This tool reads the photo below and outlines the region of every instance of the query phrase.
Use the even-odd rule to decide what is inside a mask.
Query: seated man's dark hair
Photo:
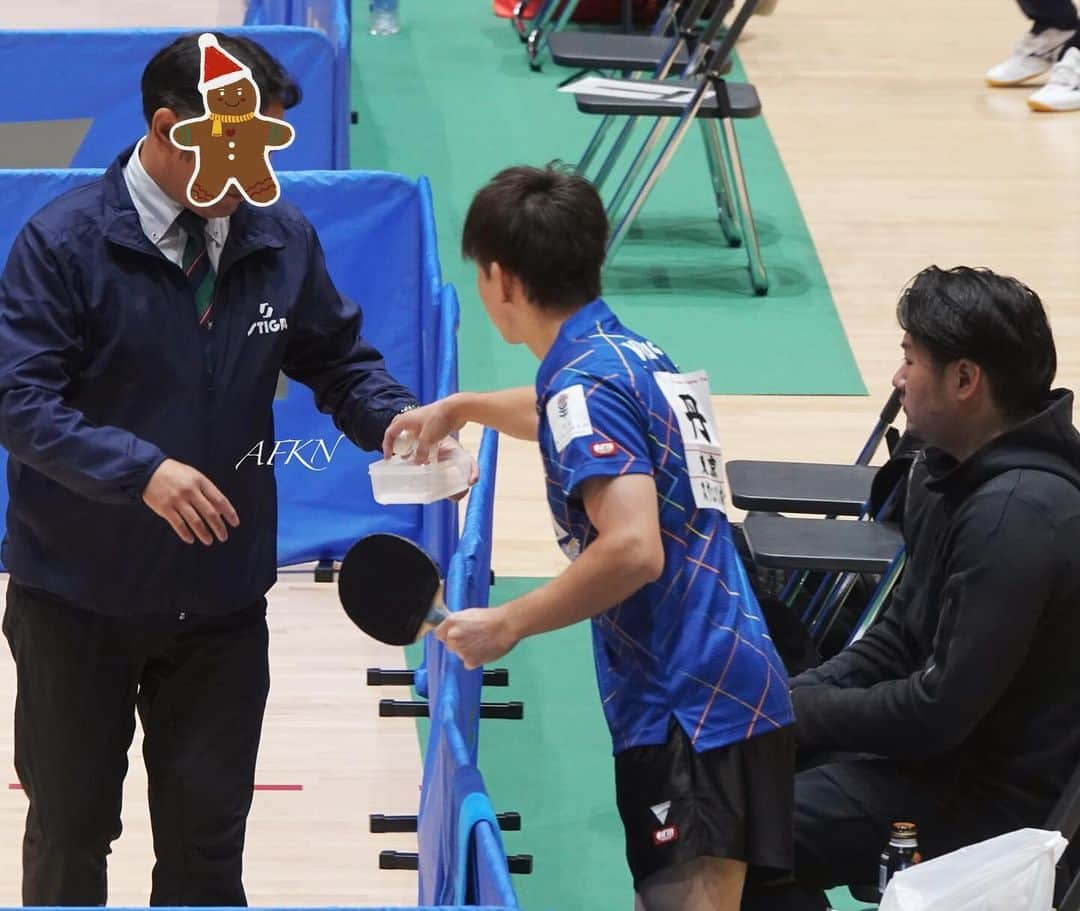
[[[961,267],[944,270],[933,265],[918,274],[900,296],[896,312],[900,326],[942,366],[962,358],[978,364],[986,374],[994,401],[1006,416],[1016,419],[1039,410],[1046,398],[1056,372],[1056,350],[1048,320],[1040,298],[1031,288],[1014,278],[998,275],[988,269]]]

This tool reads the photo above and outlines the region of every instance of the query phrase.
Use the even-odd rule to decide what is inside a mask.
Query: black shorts
[[[636,889],[652,874],[706,855],[745,861],[755,874],[767,879],[784,876],[793,866],[793,838],[792,831],[795,746],[793,728],[787,727],[706,752],[695,752],[686,733],[672,720],[667,744],[629,749],[615,756],[616,800],[625,831],[627,858]]]

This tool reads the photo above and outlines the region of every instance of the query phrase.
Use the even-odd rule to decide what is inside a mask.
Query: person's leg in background
[[[127,770],[127,751],[133,736],[138,663],[131,648],[130,627],[121,619],[90,613],[49,595],[19,585],[9,582],[3,628],[16,663],[15,766],[29,803],[23,846],[22,896],[24,905],[104,905],[107,900],[107,854],[121,831],[122,784]]]
[[[1047,83],[1028,98],[1028,105],[1033,111],[1050,113],[1075,111],[1080,110],[1080,19],[1077,14],[1077,8],[1071,0],[1020,0],[1022,9],[1035,21],[1035,28],[1043,28],[1042,35],[1052,34],[1056,36],[1045,43],[1053,44],[1064,35],[1065,39],[1057,53],[1058,58],[1051,68]]]
[[[155,857],[150,905],[193,905],[246,906],[241,876],[247,816],[252,802],[256,759],[269,684],[268,639],[264,600],[245,610],[223,618],[178,618],[164,646],[149,662],[141,684],[138,706],[145,733],[143,751],[147,768]]]
[[[857,759],[829,763],[799,772],[795,778],[794,836],[795,840],[794,881],[768,882],[752,875],[747,878],[742,900],[742,911],[821,911],[828,907],[823,890],[840,885],[877,883],[879,856],[887,840],[892,822],[908,820],[933,828],[941,813],[934,795],[904,774],[893,761],[874,759]]]
[[[1022,37],[1008,58],[987,71],[985,78],[988,84],[996,87],[1021,85],[1037,78],[1050,70],[1074,41],[1080,28],[1076,6],[1071,0],[1018,0],[1021,10],[1032,22],[1031,30]]]
[[[635,898],[635,911],[738,911],[747,867],[746,862],[712,857],[699,857],[687,863],[663,870],[647,878],[637,890]]]

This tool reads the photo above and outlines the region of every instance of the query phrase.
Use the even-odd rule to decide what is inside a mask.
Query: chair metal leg
[[[809,626],[808,631],[811,637],[818,643],[822,642],[828,633],[844,605],[858,578],[858,573],[845,573],[838,577],[816,616]]]
[[[727,242],[730,247],[738,247],[742,241],[742,236],[734,220],[733,194],[722,148],[720,136],[715,121],[701,119],[700,124],[705,145],[706,158],[708,163],[712,185],[717,207],[717,216]]]
[[[640,189],[609,239],[608,248],[609,259],[617,251],[638,213],[644,204],[656,183],[668,166],[686,133],[696,120],[702,97],[699,95],[697,103],[690,105],[682,115],[663,148],[658,159],[653,165]],[[651,148],[654,133],[658,135],[663,128],[662,118],[658,118],[657,123],[646,142],[642,151],[647,153],[647,147]]]
[[[842,574],[835,572],[829,572],[824,574],[813,595],[801,614],[801,621],[809,629],[815,623],[833,594],[842,580]]]
[[[566,0],[565,5],[556,23],[554,30],[561,30],[569,20],[575,11],[580,1],[581,0]]]
[[[625,122],[603,163],[592,181],[599,191],[611,174],[618,160],[621,156],[629,141],[634,128],[639,120],[638,116],[630,116]]]
[[[590,165],[602,146],[607,133],[615,121],[614,115],[605,115],[596,129],[579,162],[576,169],[579,175],[585,176]]]
[[[733,176],[738,204],[737,209],[747,253],[751,282],[756,294],[761,296],[766,294],[769,286],[768,277],[763,263],[747,187],[734,125],[730,118],[723,118],[723,130],[726,141],[725,151],[730,172]]]
[[[558,8],[559,0],[550,0],[534,19],[533,27],[526,41],[526,48],[530,67],[535,70],[540,70],[540,58],[546,48],[548,37],[551,31],[557,31],[564,27],[577,7],[579,0],[565,0],[565,4],[552,29],[548,30],[547,26],[551,21]]]
[[[557,9],[559,0],[541,0],[541,5],[535,14],[523,39],[526,45],[526,51],[530,67],[534,67],[544,29]]]
[[[528,7],[532,0],[517,0],[513,8],[511,16],[511,23],[520,40],[524,43],[527,37],[527,27],[524,15]]]
[[[902,547],[881,579],[863,613],[849,637],[847,645],[851,645],[861,639],[877,617],[887,597],[894,587],[906,563],[906,550]]]
[[[607,208],[609,219],[613,222],[617,219],[621,210],[650,156],[666,125],[664,118],[656,118],[653,125],[625,174]]]

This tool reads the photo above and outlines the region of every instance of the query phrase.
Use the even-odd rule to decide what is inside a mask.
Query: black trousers
[[[1077,9],[1072,0],[1018,0],[1019,5],[1024,14],[1033,21],[1036,28],[1079,29],[1080,25]]]
[[[123,618],[94,613],[10,581],[3,627],[16,663],[15,768],[29,801],[23,846],[23,902],[27,905],[104,905],[107,898],[106,861],[111,842],[120,835],[122,790],[137,709],[144,733],[143,752],[149,780],[149,801],[155,856],[150,901],[151,905],[246,905],[241,878],[246,819],[252,802],[255,763],[269,683],[268,642],[264,600],[226,617],[166,616]]]
[[[743,895],[742,911],[823,911],[827,906],[824,889],[844,885],[877,886],[879,856],[888,839],[893,821],[912,821],[918,825],[920,852],[928,859],[1026,824],[1009,818],[986,801],[960,796],[933,774],[919,774],[913,765],[875,757],[854,757],[829,761],[798,772],[795,778],[794,840],[795,844],[794,882],[765,883],[748,876]]]

